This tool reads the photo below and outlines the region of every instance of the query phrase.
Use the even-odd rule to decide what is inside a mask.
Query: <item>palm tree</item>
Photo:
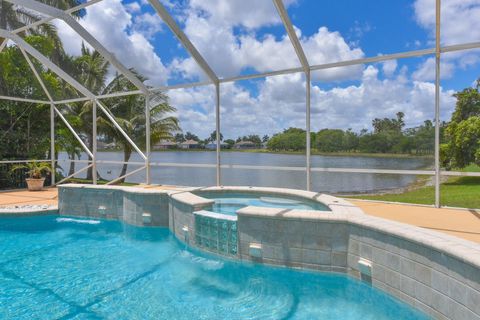
[[[109,64],[103,56],[96,50],[91,50],[82,43],[81,55],[73,61],[75,72],[78,80],[94,94],[99,94],[104,90]],[[92,108],[93,106],[91,101],[75,103],[67,107],[67,112],[69,119],[75,123],[77,128],[87,137],[87,144],[91,149],[93,146],[93,141],[96,137],[92,136]],[[91,167],[87,172],[87,179],[91,180],[93,176]],[[88,160],[92,160],[90,156]]]
[[[128,135],[141,149],[145,150],[146,146],[146,128],[145,105],[145,99],[144,95],[128,95],[130,96],[118,97],[109,99],[105,102],[117,122]],[[177,110],[169,104],[167,96],[159,92],[150,97],[150,120],[151,144],[154,144],[162,140],[173,139],[175,133],[180,131],[178,119],[171,114]],[[122,146],[124,151],[124,162],[120,175],[120,177],[126,174],[129,160],[134,149],[125,138],[105,116],[99,116],[99,129],[107,138],[112,140],[118,145]],[[135,88],[131,82],[122,75],[117,75],[105,89],[103,93],[107,94],[115,92],[131,90]],[[141,81],[146,80],[132,70]],[[124,182],[124,178],[119,181]]]
[[[32,11],[3,0],[0,0],[0,29],[13,30],[33,23],[42,19],[41,15],[36,14]],[[52,24],[46,23],[30,29],[25,33],[32,34],[38,34],[54,38],[58,40],[57,44],[61,45],[55,28]],[[63,10],[79,5],[83,1],[77,0],[39,0],[39,1]],[[73,13],[74,17],[80,17],[84,15],[85,11],[84,10],[80,10]],[[2,42],[3,38],[0,38],[0,42]]]
[[[24,31],[20,34],[27,35],[39,35],[43,36],[53,43],[53,50],[47,54],[51,61],[59,66],[68,73],[74,74],[68,71],[72,71],[71,64],[72,58],[64,52],[63,44],[57,33],[57,29],[52,23],[44,23]],[[13,30],[33,23],[42,19],[44,17],[32,11],[3,0],[0,0],[0,29]],[[63,10],[76,6],[83,2],[82,0],[38,0],[38,1]],[[65,98],[68,90],[73,91],[75,90],[62,79],[58,79],[62,85],[61,96],[59,97],[56,95],[56,91],[51,92],[55,98]],[[78,18],[85,15],[85,8],[71,13],[74,17]],[[0,36],[0,44],[5,40]]]

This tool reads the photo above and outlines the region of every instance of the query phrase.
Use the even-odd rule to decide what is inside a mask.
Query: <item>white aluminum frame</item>
[[[217,185],[221,185],[221,169],[280,170],[305,171],[307,176],[307,190],[311,189],[311,172],[374,173],[428,175],[435,177],[435,206],[440,208],[440,175],[453,176],[480,176],[480,173],[443,171],[440,167],[439,154],[440,137],[439,133],[440,117],[440,59],[442,53],[480,48],[480,41],[441,47],[440,38],[440,16],[441,0],[436,0],[436,21],[435,48],[425,49],[316,65],[309,65],[308,61],[285,8],[282,0],[272,0],[283,23],[300,63],[301,67],[223,78],[219,78],[203,57],[159,0],[147,0],[208,77],[209,81],[182,84],[153,88],[149,88],[144,84],[107,50],[69,14],[100,2],[103,0],[91,0],[73,8],[61,10],[33,0],[6,0],[12,3],[23,6],[47,16],[39,21],[12,31],[0,30],[0,37],[6,38],[0,45],[0,53],[9,40],[13,41],[21,50],[40,83],[49,101],[17,97],[0,96],[0,100],[7,100],[43,104],[50,104],[52,164],[56,162],[54,158],[54,117],[56,112],[77,138],[81,140],[59,111],[55,106],[75,102],[92,100],[94,107],[94,125],[93,132],[96,136],[96,108],[100,108],[146,162],[130,162],[130,164],[140,164],[144,166],[131,172],[127,176],[143,169],[146,169],[146,183],[151,184],[150,166],[178,167],[215,168]],[[397,170],[311,167],[310,140],[310,109],[311,71],[379,62],[389,60],[424,56],[435,55],[435,161],[434,170]],[[294,73],[305,73],[306,101],[306,167],[296,167],[233,165],[221,165],[220,138],[220,84]],[[149,99],[150,93],[185,88],[191,88],[208,85],[215,84],[216,96],[215,102],[216,144],[216,164],[155,163],[150,161],[150,112]],[[137,90],[96,96],[18,36],[18,33],[51,21],[58,18],[64,21],[103,56],[139,89]],[[144,154],[120,127],[111,113],[100,101],[102,99],[137,94],[145,94],[146,130],[146,154]],[[34,57],[85,96],[55,102],[49,94],[29,58],[28,53]],[[82,160],[70,160],[77,162],[85,162],[90,164],[83,171],[91,166],[95,168],[97,163],[124,163],[119,161],[100,161],[96,159],[96,138],[92,152],[80,141],[86,152],[92,157],[92,161]],[[0,163],[10,163],[7,161],[0,161]],[[96,183],[96,171],[94,175]]]

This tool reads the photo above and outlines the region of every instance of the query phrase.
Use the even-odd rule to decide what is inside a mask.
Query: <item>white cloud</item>
[[[393,75],[397,68],[397,60],[388,60],[382,63],[382,69],[385,76],[389,77]]]
[[[195,6],[187,9],[184,21],[185,25],[185,32],[196,47],[217,74],[223,77],[238,75],[243,70],[251,68],[259,72],[278,70],[301,66],[288,36],[285,34],[279,39],[272,35],[267,34],[260,39],[253,30],[239,35],[234,34],[234,26],[240,22],[234,19],[233,21],[216,18],[216,14],[225,17],[230,11],[227,7],[237,2],[223,2],[219,9],[221,13],[206,15]],[[325,27],[320,27],[316,33],[310,36],[302,36],[300,30],[296,29],[310,64],[314,65],[360,58],[365,55],[360,48],[351,48],[346,42],[340,33],[330,31]],[[356,78],[361,75],[361,66],[353,66],[337,71],[327,70],[313,74],[316,80],[340,80]],[[204,76],[198,73],[198,67],[194,67],[190,57],[183,61],[179,59],[171,65],[172,71],[183,73],[189,77]],[[256,26],[268,24],[278,20],[259,19],[257,24],[248,24],[248,26]],[[237,13],[241,16],[243,11],[254,12],[248,6],[244,6],[241,12]],[[207,7],[211,10],[209,6],[205,5],[201,8]]]
[[[168,77],[168,73],[159,56],[154,52],[154,48],[148,41],[145,35],[137,31],[132,31],[128,30],[132,27],[132,16],[122,4],[120,0],[106,0],[86,8],[86,16],[78,22],[122,62],[127,67],[133,67],[143,75],[149,78],[148,83],[157,85],[161,85],[165,84]],[[79,56],[82,39],[70,28],[64,22],[56,22],[59,34],[64,44],[65,50],[70,54]]]
[[[134,13],[139,12],[141,11],[141,7],[139,3],[137,2],[132,2],[125,5],[125,6],[128,12]]]
[[[357,131],[363,128],[371,129],[371,120],[377,117],[394,117],[397,112],[401,111],[405,113],[407,126],[421,125],[425,119],[434,119],[434,99],[435,87],[433,83],[422,81],[410,81],[406,77],[404,68],[398,69],[387,79],[380,79],[379,69],[373,66],[369,66],[363,70],[360,82],[355,85],[341,86],[325,89],[317,85],[312,86],[311,120],[312,130],[316,131],[322,128],[352,128]],[[305,87],[303,74],[293,74],[271,77],[257,83],[257,90],[231,83],[221,85],[221,116],[222,132],[225,137],[233,138],[246,134],[273,134],[291,126],[305,128]],[[194,131],[202,137],[208,136],[215,127],[215,114],[214,93],[212,88],[203,87],[184,91],[184,96],[172,99],[172,103],[178,108],[182,126],[185,131]],[[448,119],[455,105],[454,91],[441,89],[441,110],[443,119]],[[197,101],[201,101],[198,110],[195,106]],[[180,91],[174,94],[180,96]]]
[[[434,81],[435,77],[435,70],[436,66],[434,57],[430,57],[418,66],[417,70],[412,74],[412,78],[416,80],[423,81]],[[440,64],[440,75],[441,79],[447,79],[452,77],[455,69],[455,65],[451,62],[446,61],[443,59]]]
[[[370,128],[371,120],[378,117],[393,117],[395,113],[401,111],[405,113],[405,119],[407,126],[415,126],[421,124],[425,120],[434,118],[434,97],[435,87],[433,83],[417,81],[406,81],[401,74],[398,78],[382,80],[378,78],[378,70],[372,66],[365,68],[361,84],[324,90],[316,86],[312,90],[313,94],[312,113],[312,127],[316,130],[324,127],[351,128],[358,130],[365,128]],[[455,99],[452,95],[453,91],[441,90],[441,109],[444,114],[450,114],[455,104]]]
[[[480,41],[480,0],[445,0],[441,2],[441,42],[444,44],[456,44]],[[435,37],[435,0],[417,0],[414,5],[414,8],[417,22],[423,27],[429,31],[432,39]]]
[[[443,0],[441,3],[441,28],[440,32],[442,45],[447,45],[467,43],[480,41],[480,0]],[[480,50],[469,50],[442,54],[441,67],[440,73],[442,78],[451,78],[458,68],[464,69],[477,65],[480,61],[479,54]],[[429,33],[430,41],[433,47],[435,40],[435,0],[416,0],[414,5],[415,17],[419,25],[426,29]],[[413,75],[416,80],[426,80],[430,81],[434,79],[435,69],[435,62],[434,58],[430,58],[420,65]]]
[[[157,33],[163,30],[163,22],[159,16],[155,13],[146,12],[146,13],[136,15],[133,19],[133,23],[132,25],[134,30],[139,33],[150,39]]]
[[[280,22],[281,21],[275,8],[273,1],[243,0],[231,0],[227,1],[221,0],[191,0],[190,3],[191,8],[197,12],[202,11],[207,13],[210,22],[216,25],[223,25],[227,24],[231,26],[241,26],[252,29],[267,25],[272,25]],[[284,5],[287,7],[297,1],[293,0],[284,1]]]

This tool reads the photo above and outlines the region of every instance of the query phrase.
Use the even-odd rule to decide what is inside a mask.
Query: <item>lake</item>
[[[312,190],[321,192],[342,193],[371,192],[405,187],[415,181],[416,175],[402,175],[359,173],[340,173],[312,172]],[[312,155],[311,159],[312,167],[350,168],[389,169],[403,169],[408,170],[431,169],[433,165],[433,159],[427,158],[344,156],[334,156]],[[302,189],[306,187],[306,172],[296,171],[233,169],[222,169],[222,185],[271,186]],[[197,168],[157,167],[153,166],[151,170],[152,183],[188,186],[210,186],[215,185],[215,168]],[[238,152],[221,152],[221,164],[253,165],[264,166],[300,167],[305,166],[305,155]],[[216,164],[216,153],[207,151],[187,152],[183,151],[157,151],[151,153],[151,162],[168,163]],[[97,164],[98,170],[101,177],[110,180],[119,176],[121,165],[115,164]],[[123,161],[123,152],[97,152],[98,160],[104,160]],[[127,178],[126,182],[145,182],[145,170],[143,170]],[[60,153],[58,163],[67,172],[69,165],[68,156],[64,153]],[[143,162],[142,158],[137,154],[132,154],[130,162]],[[85,167],[85,163],[76,163],[76,170]],[[131,164],[129,168],[129,172],[134,170],[140,166]],[[85,177],[84,173],[76,176],[80,178]],[[80,159],[88,159],[84,153]]]

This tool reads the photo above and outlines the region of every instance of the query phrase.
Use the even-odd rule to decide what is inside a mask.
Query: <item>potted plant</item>
[[[45,162],[28,162],[28,163],[16,165],[12,167],[11,172],[22,169],[27,169],[28,178],[26,178],[27,186],[29,191],[39,191],[43,189],[45,178],[43,175],[46,172],[50,172],[52,171],[49,163]]]

